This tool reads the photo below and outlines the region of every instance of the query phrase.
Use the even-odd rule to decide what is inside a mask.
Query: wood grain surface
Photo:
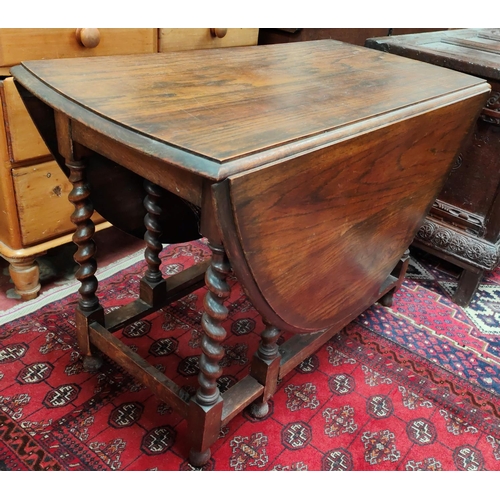
[[[371,133],[287,161],[278,165],[230,178],[230,199],[242,256],[259,291],[274,312],[288,328],[313,331],[337,324],[343,324],[359,314],[375,300],[384,281],[412,240],[424,217],[441,188],[459,146],[472,125],[485,96],[479,96],[377,130]],[[245,284],[251,279],[247,276],[241,276]],[[231,233],[225,232],[225,238],[231,238]]]
[[[158,43],[158,30],[154,28],[131,29],[125,28],[99,28],[100,36],[99,44],[93,48],[86,47],[80,43],[77,34],[77,28],[0,28],[0,66],[12,66],[26,60],[94,56],[116,54],[132,54],[156,52]]]
[[[146,139],[154,139],[156,149],[147,153],[161,155],[163,144],[214,162],[215,174],[204,167],[190,167],[217,179],[257,165],[259,161],[249,161],[246,157],[262,152],[275,153],[262,157],[260,162],[290,154],[286,145],[308,139],[329,140],[327,135],[353,124],[350,133],[359,134],[374,126],[369,120],[428,101],[439,96],[478,85],[477,79],[388,54],[331,40],[298,43],[182,52],[177,53],[25,62],[23,66],[61,96],[78,104],[78,120],[85,122],[84,110],[121,127],[114,132],[129,131],[142,137],[146,149]],[[13,73],[22,83],[23,73],[14,67]],[[243,165],[234,160],[243,157]]]
[[[31,159],[44,157],[49,158],[49,152],[46,146],[32,121],[29,116],[16,88],[12,78],[7,78],[2,82],[3,90],[3,95],[5,110],[4,118],[9,145],[10,161],[14,164],[22,162]]]
[[[159,52],[167,52],[187,50],[206,49],[239,46],[256,45],[258,40],[259,28],[229,28],[223,37],[214,36],[211,32],[211,28],[192,28],[188,29],[182,28],[159,28]]]
[[[371,38],[366,41],[366,46],[377,49],[445,67],[487,79],[500,80],[500,29],[464,29],[390,37]]]
[[[72,188],[70,183],[55,161],[52,161],[31,166],[12,169],[14,189],[16,196],[22,242],[24,246],[31,246],[74,231],[74,226],[69,219],[74,208],[68,200],[68,196]],[[97,224],[105,220],[96,212],[92,219]]]

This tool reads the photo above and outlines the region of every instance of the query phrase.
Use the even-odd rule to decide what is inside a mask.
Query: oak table
[[[255,415],[264,416],[278,380],[377,300],[389,306],[408,264],[407,249],[444,182],[456,154],[488,96],[489,85],[481,79],[361,47],[326,40],[300,43],[160,54],[26,62],[11,70],[23,99],[48,146],[74,186],[69,196],[74,208],[77,278],[81,283],[76,325],[78,343],[87,370],[99,369],[99,351],[112,358],[187,419],[191,462],[195,467],[206,463],[221,427],[250,404]],[[119,341],[112,333],[206,283],[198,392],[191,399],[172,381]],[[96,295],[93,207],[116,226],[138,236],[143,196],[147,270],[141,282],[139,300],[105,315]],[[226,278],[231,268],[266,325],[249,374],[221,395],[216,384],[221,372],[229,287]],[[208,239],[212,259],[164,280],[160,271],[162,243],[197,239],[201,234]],[[278,348],[280,331],[296,334]]]
[[[413,244],[422,249],[462,268],[457,288],[452,298],[459,306],[468,306],[474,295],[486,271],[494,270],[500,263],[500,29],[461,29],[440,32],[367,39],[366,46],[455,70],[486,79],[492,88],[491,94],[474,127],[473,133],[464,144],[451,173],[425,221],[417,234]]]

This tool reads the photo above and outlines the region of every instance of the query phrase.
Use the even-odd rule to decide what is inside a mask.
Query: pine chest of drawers
[[[24,301],[36,297],[40,289],[38,264],[35,259],[44,254],[50,249],[70,241],[75,227],[68,221],[73,208],[68,199],[71,185],[43,142],[24,106],[10,75],[10,68],[23,60],[82,57],[88,56],[151,53],[157,51],[158,39],[157,29],[0,29],[0,116],[0,237],[0,255],[10,263],[9,271],[17,293]],[[111,225],[97,214],[94,218],[98,230]]]

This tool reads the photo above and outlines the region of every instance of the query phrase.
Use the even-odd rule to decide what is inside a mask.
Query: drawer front
[[[160,52],[167,52],[187,50],[217,48],[235,46],[257,45],[259,28],[227,28],[225,35],[221,28],[214,29],[206,28],[161,28],[159,44],[160,48]]]
[[[13,181],[20,225],[22,243],[26,246],[37,244],[74,231],[75,227],[69,219],[75,207],[68,201],[68,195],[73,187],[55,161],[45,163],[28,167],[16,168],[12,170]],[[96,224],[105,220],[96,212],[92,219]]]
[[[8,78],[3,81],[3,102],[5,126],[5,130],[7,138],[8,152],[10,162],[17,163],[25,161],[29,159],[46,156],[50,154],[45,144],[32,121],[16,88],[12,78]]]
[[[89,29],[63,28],[42,28],[36,29],[22,28],[1,28],[0,33],[0,66],[8,67],[28,60],[107,55],[134,54],[156,52],[158,35],[155,28],[140,29],[104,28],[99,28],[97,33]]]

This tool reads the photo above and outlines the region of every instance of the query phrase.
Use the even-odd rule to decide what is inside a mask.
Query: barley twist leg
[[[91,219],[94,210],[90,198],[90,187],[86,180],[85,165],[82,161],[70,161],[66,163],[70,171],[69,179],[72,184],[73,188],[69,195],[69,200],[75,207],[70,220],[75,224],[76,228],[72,241],[78,246],[74,258],[79,267],[76,273],[76,278],[81,284],[79,291],[80,297],[77,308],[76,321],[77,338],[81,354],[83,355],[83,362],[85,371],[95,371],[100,367],[102,360],[91,349],[88,331],[88,326],[91,320],[103,321],[103,310],[96,295],[98,284],[95,274],[97,269],[97,264],[95,259],[96,247],[93,237],[96,229]]]
[[[160,238],[162,231],[160,220],[162,210],[159,203],[162,193],[162,188],[145,179],[144,186],[147,194],[144,200],[144,206],[148,212],[144,218],[144,223],[146,227],[146,232],[144,237],[147,247],[145,251],[145,259],[148,265],[148,268],[145,274],[146,279],[151,283],[159,283],[162,279],[162,274],[160,270],[161,260],[159,256],[162,249]]]
[[[230,266],[223,247],[215,244],[209,244],[212,254],[211,263],[205,274],[205,282],[208,288],[204,301],[205,311],[202,318],[202,325],[204,332],[201,345],[202,352],[200,359],[199,387],[191,402],[188,423],[192,432],[192,446],[189,456],[189,460],[192,465],[200,467],[207,463],[211,456],[210,447],[218,437],[221,424],[223,402],[217,386],[217,380],[222,374],[220,363],[224,355],[224,350],[222,343],[226,337],[226,330],[222,324],[228,315],[228,310],[223,303],[230,295],[230,288],[226,281]]]
[[[202,318],[202,325],[204,332],[201,344],[202,353],[200,359],[199,387],[196,396],[197,401],[204,405],[213,405],[219,397],[219,391],[217,385],[217,379],[222,375],[222,370],[219,364],[224,355],[224,349],[221,345],[227,334],[222,322],[227,318],[228,310],[223,303],[229,296],[230,288],[226,281],[230,268],[229,262],[223,248],[219,246],[209,245],[212,252],[212,262],[206,273],[205,281],[208,288],[204,301],[205,311]]]

